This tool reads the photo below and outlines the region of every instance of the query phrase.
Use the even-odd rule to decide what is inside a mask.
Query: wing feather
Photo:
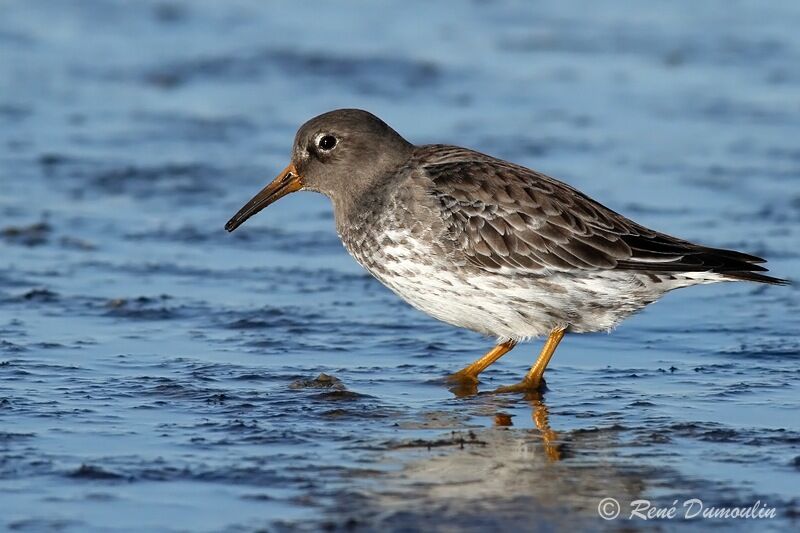
[[[756,273],[767,270],[759,265],[764,259],[744,253],[701,246],[646,228],[613,211],[566,184],[534,171],[466,149],[439,145],[418,147],[416,158],[431,195],[436,201],[449,238],[471,263],[488,270],[512,269],[521,273],[540,273],[550,270],[607,270],[612,269],[651,272],[718,272],[737,278],[775,283],[783,281]]]

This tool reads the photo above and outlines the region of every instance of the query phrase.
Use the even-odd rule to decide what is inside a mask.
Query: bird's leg
[[[516,344],[516,340],[508,340],[508,341],[498,344],[482,357],[466,367],[448,377],[448,381],[459,382],[466,382],[477,383],[478,379],[478,375],[504,355],[510,351]]]
[[[514,385],[500,387],[494,392],[522,392],[536,390],[540,389],[544,383],[543,378],[543,374],[553,355],[558,345],[566,333],[566,329],[558,329],[551,332],[538,358],[526,375],[523,380]]]

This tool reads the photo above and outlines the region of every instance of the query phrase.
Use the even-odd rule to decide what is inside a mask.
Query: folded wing
[[[547,271],[624,270],[654,273],[715,272],[731,278],[782,284],[785,281],[763,275],[762,258],[734,251],[705,247],[645,228],[595,201],[566,184],[534,171],[465,149],[441,146],[429,151],[423,171],[430,182],[430,189],[439,206],[450,237],[471,263],[488,270],[513,270],[523,273],[541,273]],[[429,157],[433,153],[441,156]]]

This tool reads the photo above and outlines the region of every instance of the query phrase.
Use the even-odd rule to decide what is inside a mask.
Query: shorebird
[[[742,280],[779,285],[788,281],[765,275],[764,259],[741,252],[702,246],[645,227],[608,208],[565,183],[527,168],[462,147],[438,144],[414,146],[375,115],[358,109],[340,109],[320,115],[302,125],[295,136],[290,164],[239,211],[224,227],[231,232],[253,215],[289,193],[302,190],[322,193],[332,200],[336,229],[346,249],[367,271],[412,306],[444,322],[497,338],[497,344],[486,354],[449,378],[458,383],[477,384],[479,374],[522,341],[537,337],[548,337],[538,358],[519,384],[498,388],[497,392],[534,391],[544,387],[544,372],[564,334],[607,331],[672,289],[717,282]]]

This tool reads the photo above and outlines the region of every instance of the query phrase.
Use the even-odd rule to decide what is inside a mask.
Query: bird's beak
[[[246,204],[226,223],[225,228],[228,232],[232,232],[249,218],[287,194],[300,190],[303,186],[302,180],[293,163],[288,166],[270,183],[258,193]]]

